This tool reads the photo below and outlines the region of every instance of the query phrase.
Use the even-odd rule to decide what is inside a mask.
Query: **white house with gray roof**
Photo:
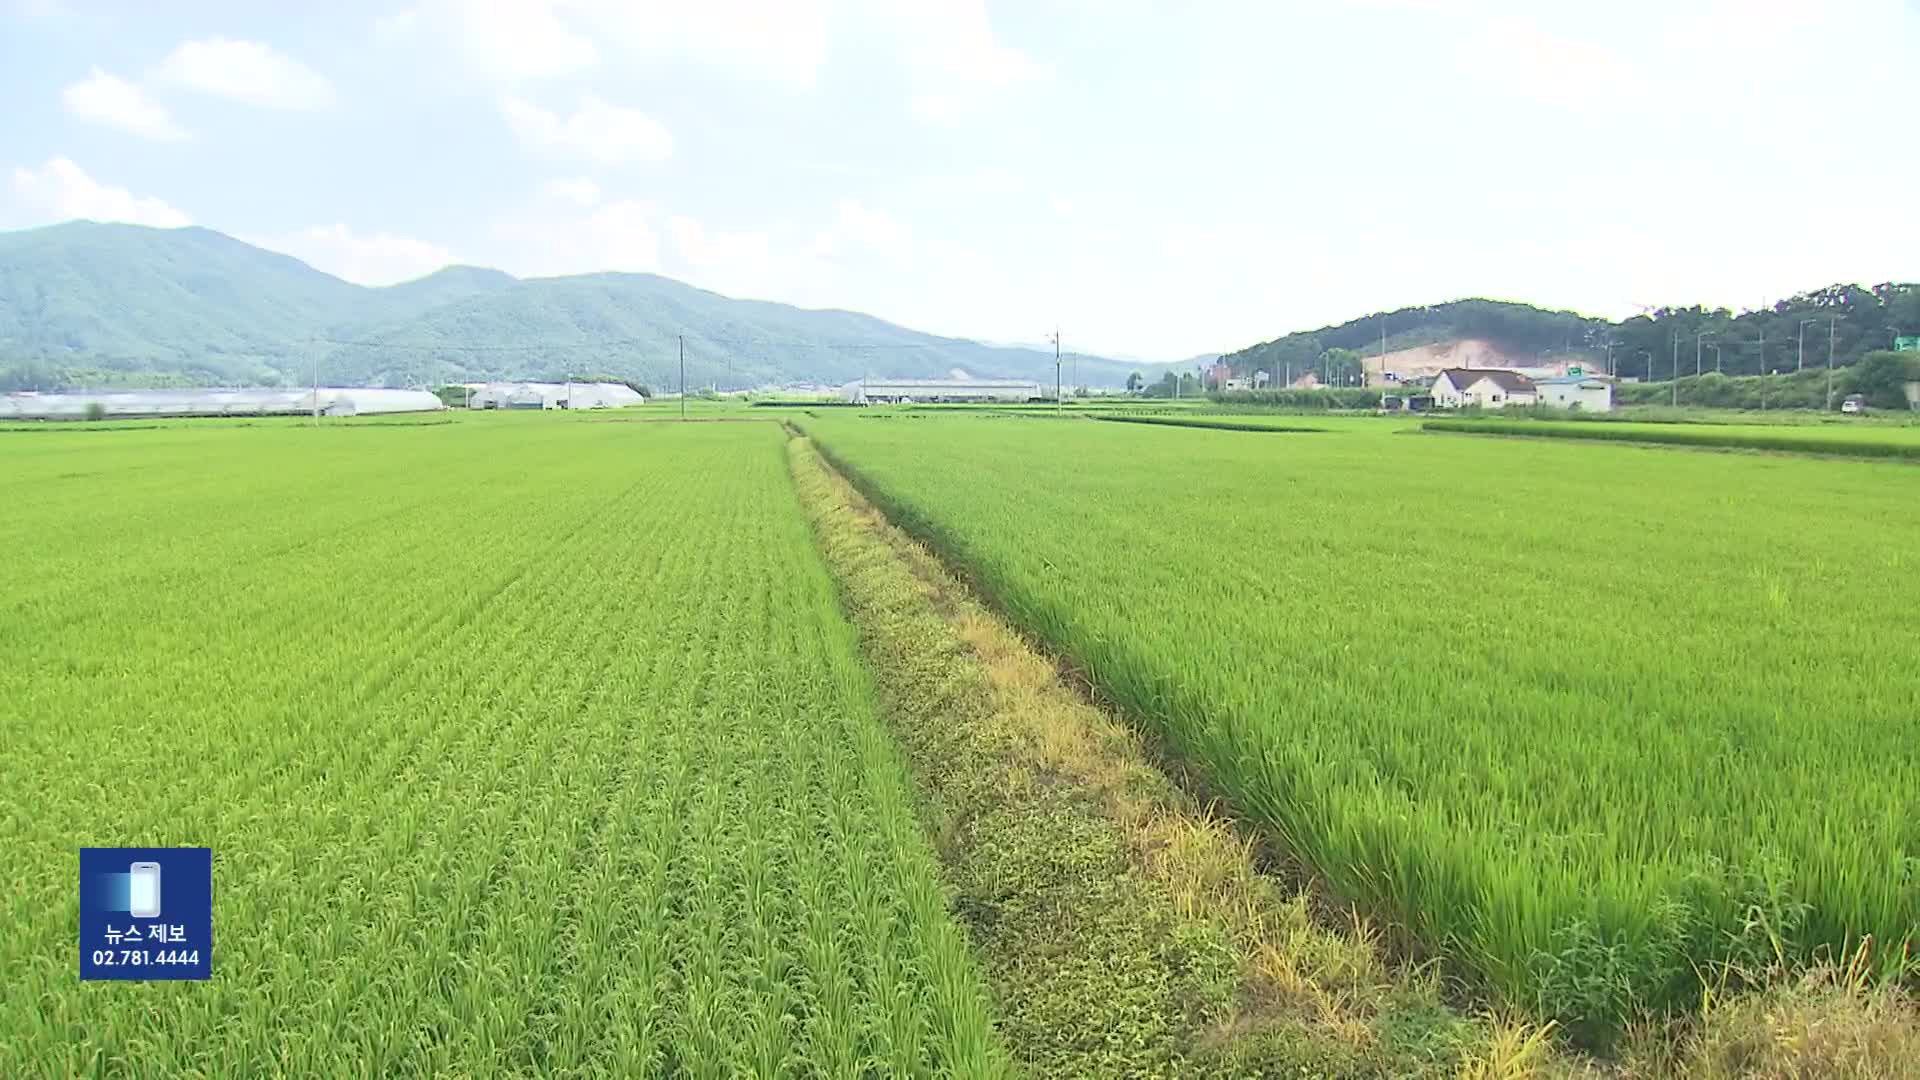
[[[1518,405],[1532,405],[1538,402],[1538,392],[1533,381],[1521,373],[1503,369],[1477,369],[1447,368],[1437,376],[1432,391],[1435,405],[1440,408],[1458,408],[1473,407],[1497,409]]]

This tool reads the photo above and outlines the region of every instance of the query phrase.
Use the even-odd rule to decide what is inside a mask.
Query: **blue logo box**
[[[212,945],[211,848],[81,848],[79,871],[80,905],[79,944],[80,979],[84,980],[207,980],[211,973]]]

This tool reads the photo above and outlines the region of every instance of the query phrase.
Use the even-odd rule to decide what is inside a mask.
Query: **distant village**
[[[1383,391],[1382,406],[1390,410],[1418,411],[1467,408],[1496,409],[1511,407],[1542,406],[1589,412],[1612,411],[1614,378],[1589,369],[1590,362],[1578,357],[1523,366],[1475,366],[1473,351],[1444,348],[1366,357],[1362,371],[1354,378]],[[1273,389],[1272,374],[1263,370],[1237,377],[1226,361],[1216,361],[1204,374],[1206,388],[1219,392]],[[1311,370],[1283,382],[1286,389],[1307,390],[1329,387]]]
[[[1605,412],[1613,410],[1613,379],[1587,371],[1580,360],[1520,367],[1412,365],[1405,370],[1380,366],[1375,356],[1362,376],[1366,386],[1382,390],[1381,407],[1395,411],[1543,406],[1588,412]],[[852,404],[932,403],[1012,403],[1054,400],[1055,387],[1028,379],[928,379],[882,378],[854,380],[839,388],[840,399]],[[1216,361],[1201,377],[1207,391],[1223,393],[1277,389],[1266,370],[1238,377],[1225,361]],[[1311,371],[1283,384],[1286,389],[1310,390],[1328,387]]]

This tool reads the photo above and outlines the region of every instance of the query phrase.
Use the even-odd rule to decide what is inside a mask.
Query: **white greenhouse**
[[[841,389],[842,400],[862,404],[892,402],[988,402],[1019,403],[1037,400],[1052,400],[1053,389],[1032,381],[999,379],[889,379],[862,379],[845,384]]]
[[[79,391],[58,393],[11,392],[0,399],[0,419],[40,420],[85,419],[96,415],[109,418],[304,415],[315,411],[316,394],[320,413],[331,416],[343,416],[432,411],[446,407],[437,396],[428,391],[354,387],[322,388],[317,391],[267,388]]]
[[[475,409],[602,409],[644,404],[645,398],[624,383],[595,382],[553,383],[541,382],[497,382],[469,385],[469,407]]]

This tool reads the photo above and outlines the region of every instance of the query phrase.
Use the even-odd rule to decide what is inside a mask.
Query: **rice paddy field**
[[[1294,1032],[1338,1028],[1354,1063],[1493,1061],[1490,1006],[1536,1065],[1548,1028],[1599,1047],[1633,1021],[1826,959],[1858,978],[1914,983],[1920,907],[1920,616],[1912,601],[1920,472],[1909,463],[1423,433],[1405,419],[1185,413],[1120,424],[1047,409],[762,409],[695,401],[683,426],[677,402],[606,415],[491,413],[304,423],[296,419],[19,426],[0,431],[0,549],[10,556],[0,609],[0,1075],[1006,1076],[1045,1060],[1201,1060],[1237,1033],[1292,1061]],[[1014,997],[1057,976],[1093,987],[1116,960],[1064,951],[1074,932],[1007,955],[987,912],[1044,910],[1027,866],[1080,866],[1084,852],[999,850],[953,866],[957,824],[927,810],[940,785],[910,753],[876,677],[960,664],[951,643],[877,667],[865,635],[921,623],[849,623],[849,597],[900,593],[833,576],[811,521],[839,507],[797,491],[784,429],[793,423],[870,498],[1180,764],[1244,821],[1221,851],[1266,834],[1312,871],[1312,892],[1391,929],[1389,950],[1349,919],[1347,944],[1290,930],[1235,982],[1161,948],[1122,918],[1102,924],[1142,957],[1136,997],[1178,1021],[1186,978],[1280,1026],[1131,1045],[1148,1026],[1074,1031],[1073,1004]],[[206,845],[214,849],[214,978],[208,983],[80,983],[74,970],[78,847]],[[1083,809],[1098,800],[1024,764],[965,778],[966,792],[1039,791]],[[944,683],[912,690],[924,737],[961,699]],[[1234,986],[1293,986],[1297,996],[1255,1000]],[[1444,971],[1454,995],[1385,952]],[[1286,1001],[1346,1002],[1332,1012],[1284,1013]],[[1063,879],[1083,901],[1114,883]],[[1211,1031],[1193,1017],[1150,1030]]]
[[[1683,1008],[1746,973],[1827,957],[1890,980],[1913,979],[1920,896],[1920,616],[1911,587],[1920,571],[1920,472],[1907,463],[1694,453],[1652,447],[1418,434],[1395,422],[1337,421],[1327,433],[1273,434],[1043,418],[824,414],[799,421],[825,453],[897,521],[962,569],[1010,618],[1079,669],[1109,699],[1158,730],[1174,752],[1202,764],[1211,784],[1353,899],[1497,994],[1599,1041],[1638,1011]]]
[[[499,415],[447,423],[278,423],[0,432],[0,549],[9,556],[0,623],[0,1076],[104,1075],[1000,1075],[1007,1066],[966,939],[952,921],[897,751],[873,713],[872,689],[790,484],[781,430],[770,424],[646,424]],[[214,849],[214,977],[210,983],[80,984],[74,970],[78,846],[206,845]]]

